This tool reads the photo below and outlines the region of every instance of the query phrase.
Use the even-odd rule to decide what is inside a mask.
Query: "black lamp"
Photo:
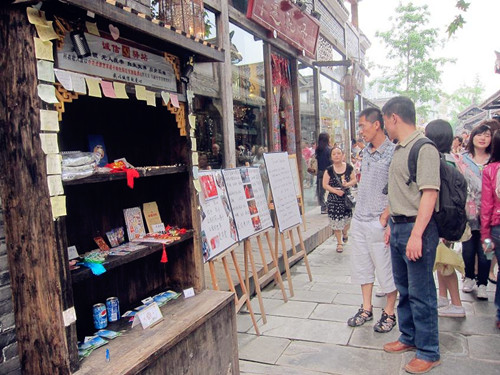
[[[192,73],[194,69],[194,55],[190,56],[186,62],[183,66],[181,72],[181,81],[185,83],[185,84],[189,83],[189,78]]]
[[[70,34],[71,42],[72,40],[74,50],[78,57],[79,58],[83,58],[87,57],[91,55],[91,52],[83,31],[72,31]]]

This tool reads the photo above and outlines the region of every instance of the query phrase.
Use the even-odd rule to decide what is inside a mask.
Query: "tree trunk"
[[[63,308],[61,281],[65,271],[58,249],[47,184],[45,155],[42,151],[40,141],[40,101],[37,95],[36,63],[33,38],[35,34],[35,28],[27,22],[26,6],[1,5],[0,10],[0,65],[2,73],[0,79],[0,173],[0,190],[4,211],[6,239],[12,286],[19,353],[23,374],[70,374],[68,348],[62,316]]]

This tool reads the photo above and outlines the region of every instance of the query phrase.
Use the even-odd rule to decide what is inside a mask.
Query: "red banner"
[[[309,57],[315,59],[316,57],[316,49],[320,25],[314,18],[305,12],[301,11],[298,6],[293,3],[289,0],[249,0],[247,12],[247,17],[267,29],[273,32],[275,36],[285,41],[299,50]]]

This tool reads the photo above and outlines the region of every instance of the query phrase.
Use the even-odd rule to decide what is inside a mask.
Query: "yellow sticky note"
[[[195,188],[198,193],[201,191],[201,187],[200,183],[198,179],[194,180],[193,179],[193,183]]]
[[[51,61],[54,61],[53,56],[52,42],[50,41],[42,41],[40,38],[34,37],[35,51],[35,57],[39,59]]]
[[[46,25],[35,25],[36,28],[40,39],[45,42],[51,40],[56,39],[59,37],[56,33],[53,28],[52,21],[51,21]]]
[[[196,116],[192,115],[189,115],[188,118],[189,124],[192,129],[196,129]]]
[[[45,12],[32,7],[27,7],[26,11],[27,11],[28,20],[31,24],[38,25],[46,25],[50,22],[46,19],[45,14]]]
[[[46,160],[47,174],[49,175],[56,174],[60,174],[62,173],[61,162],[61,155],[59,154],[49,154],[46,156]]]
[[[136,97],[139,100],[146,100],[146,89],[144,86],[140,85],[135,85]]]
[[[53,133],[40,133],[41,144],[42,150],[43,150],[45,154],[58,154],[59,152],[57,134]]]
[[[191,138],[191,150],[193,151],[197,151],[197,139],[195,138]]]
[[[197,152],[193,152],[192,155],[192,164],[194,165],[198,165],[198,154]]]
[[[62,195],[64,194],[64,190],[63,188],[61,175],[49,175],[48,177],[47,175],[47,180],[49,191],[50,196]]]
[[[54,104],[59,103],[59,102],[55,94],[55,88],[53,85],[47,84],[39,84],[37,87],[38,95],[43,101],[47,103]]]
[[[117,82],[113,82],[114,91],[115,91],[116,98],[121,98],[128,99],[128,96],[126,92],[125,83]]]
[[[59,128],[58,111],[46,110],[41,109],[40,111],[41,125],[41,130],[44,131],[55,131],[55,132],[59,131]]]
[[[85,77],[85,81],[86,81],[89,93],[89,96],[102,98],[102,95],[101,90],[99,85],[100,79],[93,78],[91,77]]]
[[[168,105],[169,99],[170,101],[170,96],[169,92],[163,91],[161,91],[161,96],[165,105]]]
[[[53,62],[44,60],[37,60],[37,75],[39,80],[53,83],[55,82],[54,67],[53,69],[54,64]]]
[[[97,25],[98,24],[94,23],[86,21],[85,23],[88,33],[91,34],[98,36],[100,36],[99,29],[98,31]]]
[[[66,208],[66,196],[64,195],[57,195],[59,196],[54,196],[50,198],[52,209],[53,218],[54,220],[59,217],[61,216],[65,216],[67,215]]]
[[[195,137],[195,129],[194,128],[190,128],[190,137]]]
[[[146,91],[146,99],[147,105],[156,107],[156,99],[155,92],[151,91]]]

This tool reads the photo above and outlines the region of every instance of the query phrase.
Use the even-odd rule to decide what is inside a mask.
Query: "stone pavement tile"
[[[313,282],[318,282],[331,284],[334,283],[350,283],[350,276],[344,275],[336,275],[333,270],[330,274],[324,275],[316,275],[312,273]],[[296,282],[305,283],[309,284],[305,284],[310,288],[312,287],[312,283],[309,280],[307,274],[296,274],[292,278],[293,285],[295,289]],[[286,287],[286,282],[285,285]],[[306,288],[301,288],[304,289]]]
[[[236,315],[237,332],[249,332],[253,333],[255,332],[251,318],[250,313],[241,312],[237,314]],[[260,315],[256,315],[254,314],[257,321],[257,324],[260,319]]]
[[[401,356],[388,354],[380,350],[371,350],[359,348],[355,348],[338,345],[330,345],[295,341],[291,343],[277,362],[280,365],[285,365],[306,370],[347,375],[376,375],[399,374],[401,367]]]
[[[259,323],[259,329],[262,335],[285,338],[296,340],[310,341],[327,343],[340,344],[346,345],[353,330],[344,323],[316,320],[269,316],[266,324]]]
[[[442,356],[452,355],[466,357],[469,353],[467,339],[465,336],[458,333],[448,332],[439,332],[439,338],[440,352]]]
[[[474,374],[478,374],[491,375],[499,373],[500,362],[485,361],[477,360],[465,357],[465,358],[445,355],[441,357],[441,364],[428,373],[431,375],[451,375]]]
[[[286,304],[283,300],[263,298],[264,307],[266,315],[291,317],[302,318],[307,319],[312,313],[316,307],[318,303],[310,302],[305,302],[301,301],[289,300]],[[254,312],[260,314],[260,306],[257,298],[252,298],[252,305]]]
[[[253,361],[262,363],[275,364],[278,359],[291,341],[287,339],[263,336],[259,336],[246,334],[238,334],[239,359]]]
[[[361,295],[356,295],[349,293],[338,293],[333,302],[335,304],[358,306],[362,305],[362,299]],[[386,301],[386,297],[375,297],[375,295],[372,299],[372,304],[374,307],[381,308],[385,307]]]
[[[384,344],[397,340],[400,335],[397,325],[390,332],[386,333],[378,333],[373,330],[373,326],[380,317],[380,314],[377,314],[372,321],[366,323],[362,326],[354,328],[353,334],[349,342],[349,346],[362,348],[382,350]]]
[[[495,324],[495,316],[473,316],[462,319],[440,317],[438,323],[440,332],[453,332],[460,333],[464,335],[482,335],[499,334]]]
[[[469,346],[470,357],[476,359],[497,361],[496,362],[498,366],[498,373],[500,373],[500,335],[493,336],[471,336],[467,338]]]
[[[293,289],[296,290],[309,290],[312,286],[315,279],[314,274],[312,274],[313,280],[313,282],[309,281],[308,275],[306,274],[298,274],[296,275],[292,275],[292,281]],[[285,289],[289,289],[288,282],[285,272],[284,274],[283,272],[282,276]]]
[[[301,290],[295,290],[294,297],[292,297],[288,300],[295,301],[303,301],[321,303],[331,303],[337,294],[337,292],[333,290],[318,291],[308,290],[307,291]],[[281,296],[281,292],[279,295]]]
[[[338,267],[332,268],[334,267],[326,265],[316,266],[310,265],[311,273],[314,279],[316,277],[322,278],[321,277],[326,275],[330,276],[333,272],[337,275],[350,275],[350,269],[346,268],[347,267],[342,268]],[[307,270],[306,266],[299,265],[293,267],[292,274],[298,274],[302,273],[307,274]]]
[[[488,302],[484,301],[480,301],[474,302],[472,303],[473,311],[474,311],[476,315],[484,315],[491,316],[495,317],[496,315],[497,310],[493,302],[493,300],[492,300]]]
[[[332,291],[357,295],[361,296],[361,289],[359,285],[348,283],[342,283],[344,284],[336,283],[332,283],[334,284],[327,283],[315,282],[312,286],[310,290],[313,291]]]
[[[248,361],[240,360],[239,362],[240,370],[240,374],[245,375],[285,375],[324,375],[329,373],[322,372],[309,371],[298,368],[283,366],[262,364]]]

